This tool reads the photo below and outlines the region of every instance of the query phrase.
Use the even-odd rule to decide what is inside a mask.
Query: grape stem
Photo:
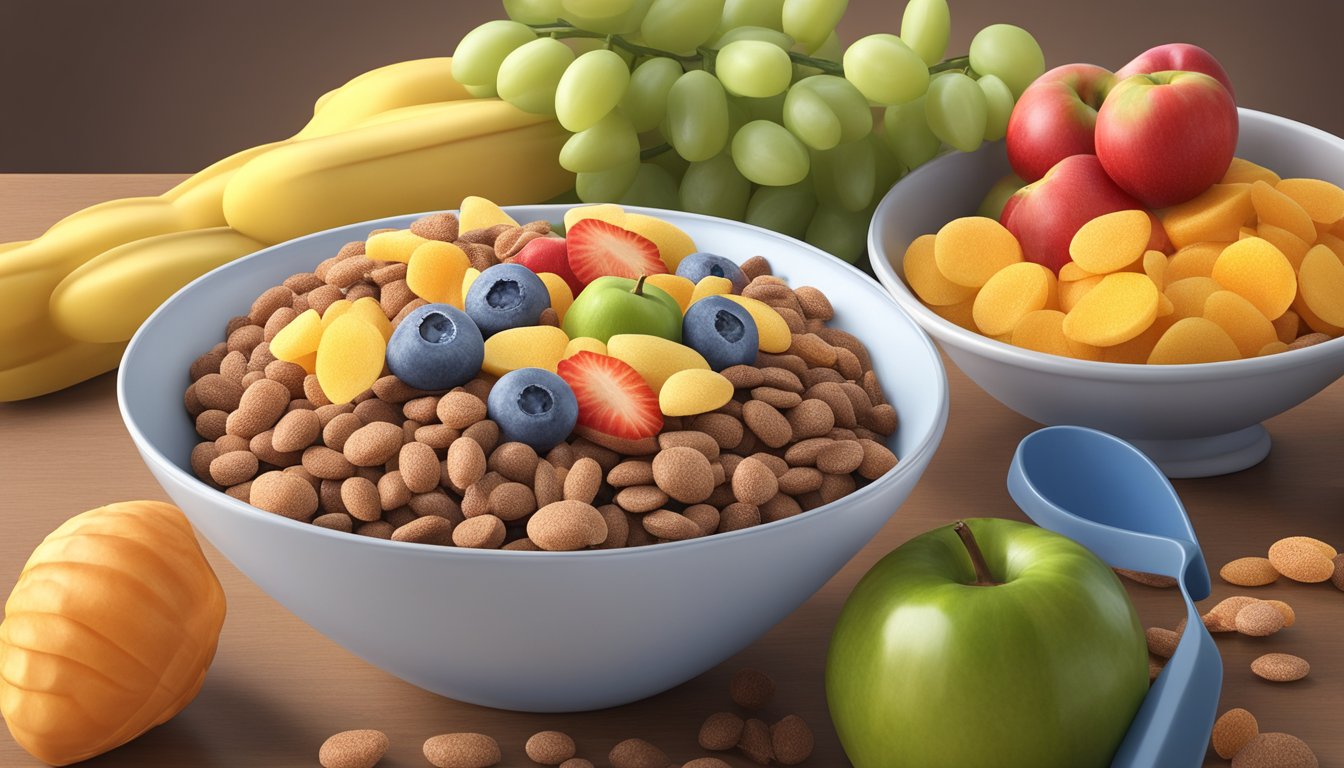
[[[661,144],[644,149],[640,153],[640,161],[648,160],[672,149],[671,145],[666,142]]]
[[[978,78],[978,76],[970,66],[968,55],[965,55],[945,60],[929,68],[929,74],[932,75],[942,72],[959,70],[973,78]]]
[[[551,23],[527,25],[537,33],[545,33],[556,39],[575,38],[603,39],[608,48],[617,47],[637,55],[669,58],[686,65],[701,65],[711,72],[713,60],[719,50],[705,47],[698,48],[696,53],[691,55],[683,55],[630,42],[619,35],[600,33],[581,29],[563,19],[559,19]],[[838,62],[812,57],[796,52],[789,52],[790,59],[795,63],[817,69],[828,74],[843,76],[843,66]]]

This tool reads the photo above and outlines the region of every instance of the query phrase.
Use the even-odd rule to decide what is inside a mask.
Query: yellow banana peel
[[[506,205],[546,200],[573,186],[573,176],[558,165],[558,154],[568,135],[552,118],[526,113],[498,99],[459,100],[432,108],[415,108],[413,117],[357,127],[341,133],[279,147],[249,163],[232,177],[224,193],[224,215],[230,227],[263,242],[278,242],[323,229],[401,213],[456,207],[466,195],[479,195]]]

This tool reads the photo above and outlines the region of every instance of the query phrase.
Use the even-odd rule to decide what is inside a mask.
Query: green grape
[[[831,149],[840,143],[842,132],[840,120],[825,99],[815,91],[803,85],[803,80],[790,88],[785,99],[783,113],[783,125],[809,148],[820,150]]]
[[[939,150],[941,140],[930,130],[925,113],[926,95],[905,104],[889,106],[884,112],[884,130],[888,143],[897,159],[906,169],[913,169],[933,158]]]
[[[745,99],[729,96],[727,99],[727,104],[729,120],[728,125],[728,136],[732,136],[736,135],[737,131],[753,119],[745,103]]]
[[[872,145],[875,162],[874,170],[875,178],[875,196],[879,198],[884,195],[905,173],[905,168],[897,157],[886,139],[885,131],[882,126],[876,126],[867,139],[868,143]]]
[[[1007,85],[995,75],[983,75],[976,81],[984,96],[987,108],[987,116],[985,132],[983,138],[987,141],[995,141],[1004,138],[1010,116],[1015,105],[1013,94]]]
[[[711,41],[710,45],[715,48],[721,49],[733,42],[741,40],[754,40],[773,44],[788,52],[796,43],[792,37],[780,31],[766,27],[756,26],[744,26],[730,29]]]
[[[792,49],[809,57],[839,64],[842,58],[844,49],[840,42],[837,34],[833,32],[814,50],[809,50],[801,44],[795,44]],[[794,63],[794,79],[801,79],[819,74],[824,74],[824,70],[801,63]]]
[[[691,163],[681,182],[678,208],[685,211],[736,220],[740,220],[744,217],[751,189],[751,183],[739,173],[729,153],[725,152],[704,161]]]
[[[653,156],[648,162],[663,169],[675,180],[679,183],[680,179],[684,176],[690,164],[675,151],[663,151]]]
[[[717,78],[702,70],[693,70],[680,76],[669,91],[664,135],[681,156],[691,162],[706,161],[718,155],[726,146],[729,135],[729,112],[726,93]]]
[[[623,205],[667,209],[677,209],[679,205],[679,194],[678,190],[679,178],[657,164],[641,163],[634,181],[628,190],[617,201]],[[675,152],[663,153],[675,157]]]
[[[851,264],[855,263],[864,254],[870,216],[866,210],[855,212],[822,203],[817,209],[805,232],[805,241]]]
[[[899,104],[914,100],[926,92],[929,82],[928,69],[922,58],[895,35],[882,33],[865,36],[854,43],[844,52],[843,63],[845,76],[869,101],[885,105]]]
[[[498,93],[494,83],[483,85],[463,85],[464,89],[474,98],[489,98],[496,97]]]
[[[1010,24],[995,24],[980,30],[972,40],[969,51],[970,66],[981,75],[996,75],[1011,89],[1014,97],[1020,96],[1027,86],[1044,72],[1045,64],[1042,50],[1032,35],[1024,29]]]
[[[575,183],[576,192],[580,200],[587,203],[604,203],[617,201],[627,192],[634,182],[640,167],[638,157],[624,161],[605,171],[577,173]]]
[[[667,102],[670,89],[683,72],[681,65],[672,59],[664,57],[654,57],[641,64],[630,74],[628,86],[619,107],[633,123],[637,131],[642,133],[657,128],[666,115]]]
[[[711,38],[717,30],[723,9],[724,0],[653,0],[640,27],[640,33],[647,46],[677,53],[690,53]]]
[[[782,11],[782,30],[796,39],[806,51],[817,50],[833,31],[841,19],[848,5],[848,0],[784,0]]]
[[[564,43],[552,38],[538,38],[519,47],[505,57],[500,66],[496,84],[500,98],[524,111],[537,114],[553,114],[556,88],[565,70],[574,61],[574,54]]]
[[[541,24],[553,22],[560,17],[562,8],[560,0],[503,0],[503,5],[506,13],[510,19],[526,24]]]
[[[631,77],[627,64],[617,53],[603,48],[585,53],[577,58],[565,71],[558,84],[555,99],[556,116],[562,127],[572,132],[582,131],[594,125],[614,109],[625,93]]]
[[[789,86],[793,73],[792,64],[787,52],[775,44],[754,40],[740,40],[729,43],[720,49],[715,59],[715,72],[729,93],[752,98],[767,98],[784,92]]]
[[[782,8],[785,0],[725,0],[718,29],[726,31],[741,27],[764,27],[776,30],[782,30]]]
[[[636,32],[639,28],[652,0],[635,0],[625,4],[629,6],[624,12],[606,16],[595,16],[566,10],[562,16],[565,20],[581,29],[604,34],[617,34],[626,35]],[[615,3],[602,3],[612,5]]]
[[[560,4],[565,13],[578,16],[602,18],[621,15],[629,11],[633,5],[633,0],[560,0]]]
[[[871,146],[866,139],[841,145],[828,151],[813,153],[813,178],[818,200],[824,205],[837,206],[850,211],[861,211],[871,203],[876,187],[876,159]]]
[[[639,138],[628,118],[618,112],[611,112],[595,125],[570,137],[561,149],[558,160],[562,167],[576,173],[607,171],[640,156]]]
[[[979,147],[986,132],[987,120],[987,105],[984,93],[972,78],[959,72],[941,73],[931,82],[925,105],[925,114],[930,130],[943,142],[960,151],[969,152]]]
[[[786,96],[783,118],[783,124],[811,149],[825,150],[845,142],[856,141],[871,132],[873,124],[872,113],[864,96],[847,79],[829,75],[815,75],[795,83]]]
[[[807,148],[785,128],[778,124],[763,120],[757,120],[748,123],[736,132],[732,141],[731,154],[738,171],[750,181],[765,186],[786,186],[800,182],[808,176],[810,164]]]
[[[465,85],[493,86],[503,60],[518,47],[536,39],[535,32],[522,23],[506,20],[494,20],[477,27],[466,34],[459,43],[453,55],[451,67],[453,79]]]
[[[950,11],[946,0],[909,0],[903,15],[900,30],[900,38],[920,56],[927,66],[933,66],[941,61],[946,52],[950,30]]]
[[[745,219],[748,223],[799,239],[803,237],[817,204],[813,186],[807,179],[796,184],[779,187],[761,186],[752,194],[748,204]]]

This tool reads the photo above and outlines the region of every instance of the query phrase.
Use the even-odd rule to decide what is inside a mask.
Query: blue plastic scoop
[[[1222,660],[1194,602],[1209,595],[1211,585],[1207,567],[1190,522],[1176,492],[1162,471],[1138,449],[1114,436],[1088,428],[1063,426],[1042,429],[1023,438],[1016,451],[1008,474],[1008,489],[1015,502],[1037,524],[1081,543],[1113,567],[1175,577],[1188,607],[1186,627],[1174,654],[1147,694],[1111,764],[1112,768],[1198,768],[1203,762],[1215,717],[1222,679]]]

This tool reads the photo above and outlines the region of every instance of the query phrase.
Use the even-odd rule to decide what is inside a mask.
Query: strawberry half
[[[663,419],[657,396],[641,376],[629,365],[618,359],[588,351],[582,351],[559,362],[556,373],[570,385],[578,400],[578,425],[624,440],[640,440],[657,434],[663,426]]]
[[[568,263],[575,276],[585,285],[600,277],[615,276],[636,279],[644,275],[668,273],[667,267],[661,258],[658,248],[652,241],[636,233],[598,219],[583,219],[567,230],[566,236]]]

